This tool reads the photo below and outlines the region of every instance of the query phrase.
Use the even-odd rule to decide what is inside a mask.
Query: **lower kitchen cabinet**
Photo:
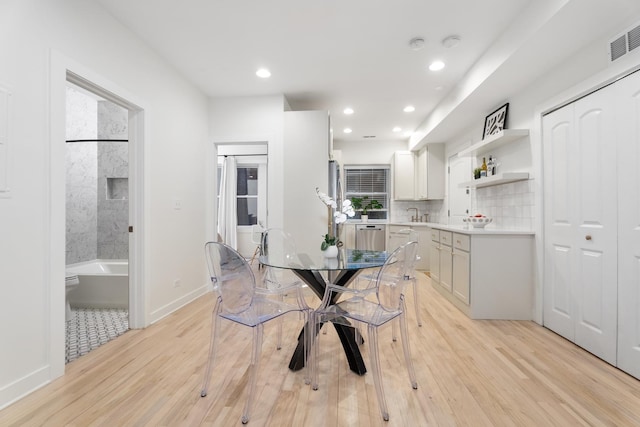
[[[452,290],[453,296],[468,306],[470,301],[469,302],[470,293],[469,289],[470,285],[470,273],[469,236],[458,234],[454,234],[454,244],[452,254]]]
[[[440,247],[439,236],[440,230],[432,229],[430,234],[431,236],[431,240],[429,248],[430,254],[430,275],[432,283],[436,284],[440,284]]]
[[[477,232],[468,234],[438,229],[431,229],[431,280],[435,289],[455,306],[473,319],[493,319],[532,320],[533,311],[533,234],[495,234],[488,232]]]
[[[401,230],[410,229],[418,233],[418,254],[420,258],[416,264],[416,270],[425,271],[430,271],[430,235],[431,229],[428,227],[415,225],[411,226],[403,225],[392,225],[394,224],[388,226],[388,236],[386,250],[390,252],[406,242],[406,235],[399,233]]]

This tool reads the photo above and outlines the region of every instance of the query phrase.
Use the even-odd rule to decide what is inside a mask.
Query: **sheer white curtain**
[[[231,156],[225,156],[222,167],[220,191],[220,201],[218,211],[218,232],[222,241],[237,250],[237,170],[235,157]]]

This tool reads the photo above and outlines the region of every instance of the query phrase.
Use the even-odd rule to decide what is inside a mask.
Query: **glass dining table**
[[[265,266],[290,270],[298,277],[307,284],[312,291],[322,300],[325,290],[326,283],[323,272],[330,282],[340,286],[347,287],[362,269],[381,267],[388,258],[388,253],[384,251],[359,250],[346,248],[340,249],[337,258],[325,258],[322,252],[312,253],[281,254],[276,251],[270,251],[268,255],[259,256],[259,262]],[[356,336],[354,328],[340,323],[333,323],[345,352],[350,369],[360,375],[366,374],[366,369],[357,340],[362,338]],[[298,337],[298,344],[289,364],[290,369],[295,371],[304,368],[304,328]],[[334,303],[339,297],[340,293],[334,293],[331,297],[330,303]]]

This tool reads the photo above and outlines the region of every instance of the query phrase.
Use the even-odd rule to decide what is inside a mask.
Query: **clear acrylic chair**
[[[204,398],[207,394],[216,352],[216,340],[219,335],[220,318],[225,319],[249,327],[253,329],[253,339],[247,398],[242,417],[242,424],[248,423],[255,396],[257,374],[261,351],[263,332],[263,324],[291,312],[301,312],[305,319],[305,356],[310,352],[310,334],[308,330],[311,314],[311,310],[306,304],[299,287],[294,285],[295,289],[282,288],[279,290],[297,294],[296,302],[292,304],[283,302],[278,299],[270,298],[269,292],[258,291],[254,274],[246,260],[234,249],[222,243],[208,242],[205,246],[206,257],[212,283],[217,296],[212,316],[212,328],[209,354],[201,394]],[[305,383],[309,384],[309,369],[304,369]]]
[[[289,259],[293,260],[296,255],[296,247],[294,238],[287,232],[279,228],[271,228],[261,232],[261,251],[263,255],[276,254],[282,254],[284,259]],[[296,286],[304,287],[303,282],[289,270],[270,267],[266,267],[263,278],[263,287],[270,291],[278,291],[285,288],[292,289]],[[282,339],[282,319],[278,319],[277,350],[281,349]],[[286,291],[279,294],[280,301],[283,301],[287,295]]]
[[[415,268],[417,263],[420,258],[416,250],[416,257],[409,259],[405,259],[405,267],[404,278],[412,283],[412,287],[414,300],[415,314],[418,326],[421,327],[422,325],[420,314],[418,287]],[[402,229],[397,232],[399,234],[405,235],[404,243],[413,242],[418,242],[419,233],[416,230],[408,229]],[[358,277],[358,281],[366,281],[370,285],[374,284],[380,269],[376,269],[376,270],[360,274]],[[394,328],[392,336],[394,342],[397,336],[394,324]]]
[[[348,325],[353,321],[367,326],[371,370],[382,417],[386,421],[390,420],[382,382],[378,346],[378,328],[398,318],[399,322],[405,362],[413,389],[417,389],[417,382],[410,351],[405,313],[404,287],[409,283],[405,278],[405,260],[415,258],[417,253],[417,241],[404,244],[393,252],[378,273],[375,284],[366,288],[348,288],[328,283],[321,306],[314,312],[312,329],[315,339],[312,346],[311,356],[312,376],[312,386],[313,390],[318,390],[319,343],[321,334],[317,333],[325,322],[336,322]],[[335,292],[342,293],[338,302],[330,305],[331,295]]]

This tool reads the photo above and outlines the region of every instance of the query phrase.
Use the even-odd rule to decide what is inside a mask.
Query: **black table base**
[[[359,375],[363,375],[367,372],[358,344],[358,340],[362,337],[356,337],[356,332],[355,328],[338,323],[333,323],[341,342],[351,370]],[[323,298],[325,289],[325,281],[319,272],[310,270],[297,270],[293,269],[294,273],[304,281],[321,300]],[[296,371],[301,369],[305,366],[304,343],[304,328],[299,335],[298,340],[298,344],[296,348],[289,364],[289,369]],[[359,270],[342,270],[333,282],[337,285],[346,287],[357,274]],[[331,304],[335,303],[340,294],[335,292],[331,297]],[[313,333],[318,334],[323,324],[322,324]]]

